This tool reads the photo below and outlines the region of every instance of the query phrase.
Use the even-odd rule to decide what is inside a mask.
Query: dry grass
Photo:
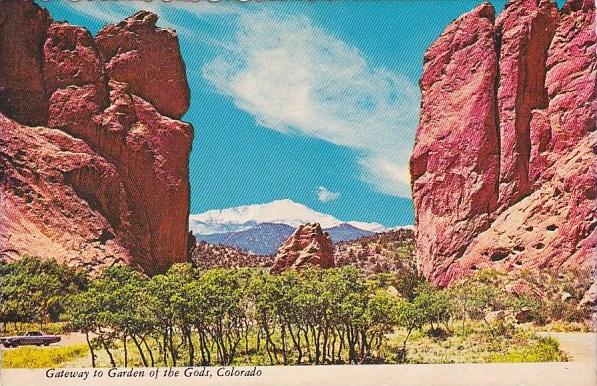
[[[482,324],[468,324],[464,332],[458,328],[454,328],[454,332],[438,337],[430,336],[426,330],[413,333],[407,344],[407,363],[425,364],[462,363],[526,362],[567,361],[566,355],[560,351],[558,343],[552,339],[548,341],[529,330],[520,328],[513,331],[510,336],[491,335]],[[404,331],[397,331],[390,339],[384,351],[389,352],[397,352],[401,346],[405,335]]]
[[[3,355],[1,367],[6,368],[39,368],[60,367],[64,364],[75,359],[88,355],[87,345],[83,344],[63,347],[22,347],[11,349],[3,350]]]

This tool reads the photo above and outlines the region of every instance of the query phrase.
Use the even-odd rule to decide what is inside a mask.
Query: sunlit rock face
[[[98,42],[86,29],[61,22],[52,23],[46,11],[29,1],[4,1],[0,6],[0,61],[17,69],[4,75],[5,67],[0,65],[0,158],[1,165],[0,251],[5,262],[25,255],[52,258],[92,270],[119,263],[131,264],[149,274],[163,272],[174,263],[188,261],[188,231],[189,197],[188,161],[193,135],[192,126],[168,116],[180,117],[188,107],[188,89],[182,60],[174,32],[155,27],[157,16],[149,13],[139,13],[117,25],[104,28],[101,33],[104,40],[108,30],[119,32],[109,36],[111,49],[125,53],[140,43],[139,51],[152,50],[152,55],[163,54],[170,65],[146,72],[163,62],[148,61],[136,72],[128,71],[125,77],[115,73]],[[173,107],[151,92],[158,90],[185,96]],[[13,22],[28,17],[28,23]]]
[[[417,227],[416,234],[418,263],[423,273],[437,285],[446,285],[456,279],[488,266],[505,269],[561,267],[571,265],[594,269],[596,252],[595,214],[597,193],[596,120],[597,115],[595,9],[593,1],[570,0],[559,12],[552,0],[513,0],[496,19],[492,5],[483,4],[453,22],[427,50],[421,82],[422,98],[421,116],[410,166]]]
[[[95,39],[98,46],[106,63],[106,70],[111,79],[128,83],[131,88],[131,92],[149,102],[162,114],[172,118],[178,119],[188,110],[190,101],[190,93],[186,77],[185,66],[180,53],[178,38],[174,31],[156,27],[157,15],[146,11],[139,11],[134,15],[118,24],[108,25],[101,29]]]
[[[308,223],[299,226],[295,232],[280,247],[275,257],[274,263],[272,267],[272,272],[280,272],[289,269],[298,269],[310,266],[325,268],[330,268],[334,267],[333,245],[330,236],[322,230],[320,224],[316,223]]]

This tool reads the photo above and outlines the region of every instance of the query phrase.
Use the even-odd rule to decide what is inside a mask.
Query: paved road
[[[82,344],[86,344],[85,334],[76,332],[74,333],[69,333],[60,335],[62,341],[55,343],[51,344],[48,346],[39,346],[37,347],[44,348],[61,347]],[[0,350],[5,350],[3,349],[10,350],[14,348],[6,348],[0,344]]]
[[[560,345],[560,349],[569,355],[572,362],[588,362],[597,363],[597,333],[572,333],[550,332],[541,332],[540,335],[552,337],[559,341]]]
[[[57,343],[57,345],[61,346],[65,346],[85,343],[86,345],[86,339],[85,335],[86,334],[74,332],[76,333],[71,333],[63,335],[61,335],[61,342]]]

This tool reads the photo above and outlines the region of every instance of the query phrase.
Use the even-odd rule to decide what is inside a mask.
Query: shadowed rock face
[[[45,92],[42,72],[43,54],[43,48],[47,30],[51,22],[48,12],[29,1],[17,1],[13,0],[0,2],[0,110],[8,116],[28,125],[37,125],[44,124],[47,118],[47,105],[48,97]]]
[[[595,265],[595,206],[597,178],[596,137],[596,40],[594,27],[595,7],[592,1],[570,0],[559,13],[552,0],[512,0],[494,22],[493,8],[485,3],[453,22],[427,50],[421,83],[422,95],[422,111],[411,162],[412,187],[417,225],[416,237],[418,261],[423,273],[436,284],[443,285],[486,266],[509,269],[574,265],[593,269]]]
[[[500,15],[496,21],[495,31],[499,46],[499,77],[497,98],[500,140],[500,178],[498,199],[500,207],[507,207],[529,193],[530,189],[529,183],[530,129],[532,110],[546,107],[548,102],[547,92],[545,88],[546,62],[548,48],[555,31],[559,16],[555,4],[551,1],[524,0],[510,3]]]
[[[22,106],[23,97],[0,102],[0,159],[2,170],[0,183],[2,198],[0,233],[0,252],[3,260],[17,259],[24,254],[53,258],[93,270],[108,265],[123,263],[134,265],[151,274],[165,271],[172,263],[188,261],[188,225],[189,203],[188,160],[194,131],[189,124],[166,117],[161,110],[136,93],[132,84],[112,79],[96,40],[85,29],[64,23],[47,23],[37,47],[26,52],[40,52],[40,66],[33,68],[33,75],[11,73],[12,79],[0,75],[0,91],[17,80],[25,85],[31,80],[41,82],[46,100],[42,105]],[[128,79],[154,89],[165,81],[157,75],[169,78],[176,77],[177,81],[166,88],[169,98],[179,85],[189,95],[184,73],[169,74],[166,67],[148,77],[143,70],[156,63],[151,61],[139,68],[139,79]],[[48,15],[29,1],[9,1],[0,4],[4,21],[25,12]],[[145,48],[155,45],[156,53],[164,48],[160,39],[152,39],[163,31],[155,27],[156,15],[145,13],[154,22],[143,26]],[[7,36],[28,37],[31,32],[18,25],[2,23],[0,27],[0,41],[5,41]],[[169,60],[175,67],[185,69],[175,39]],[[28,127],[34,120],[14,114],[20,111],[37,115],[37,123],[48,127]],[[1,56],[5,62],[15,62],[19,59]],[[111,44],[117,46],[120,38],[115,37]],[[122,23],[128,25],[138,14]],[[126,39],[119,43],[128,48]],[[180,116],[187,108],[180,107]],[[11,45],[20,46],[17,39]]]
[[[309,265],[324,268],[334,268],[333,246],[330,238],[328,234],[323,232],[319,223],[308,223],[308,224],[300,225],[288,240],[281,245],[275,257],[274,263],[272,267],[272,272],[280,272],[289,269],[298,269]]]

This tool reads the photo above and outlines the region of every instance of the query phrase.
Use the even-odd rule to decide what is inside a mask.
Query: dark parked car
[[[39,331],[31,331],[22,335],[6,337],[0,337],[0,343],[6,347],[16,347],[22,345],[35,345],[39,346],[43,345],[46,346],[52,343],[58,342],[62,339],[58,336],[54,335],[47,335]]]

